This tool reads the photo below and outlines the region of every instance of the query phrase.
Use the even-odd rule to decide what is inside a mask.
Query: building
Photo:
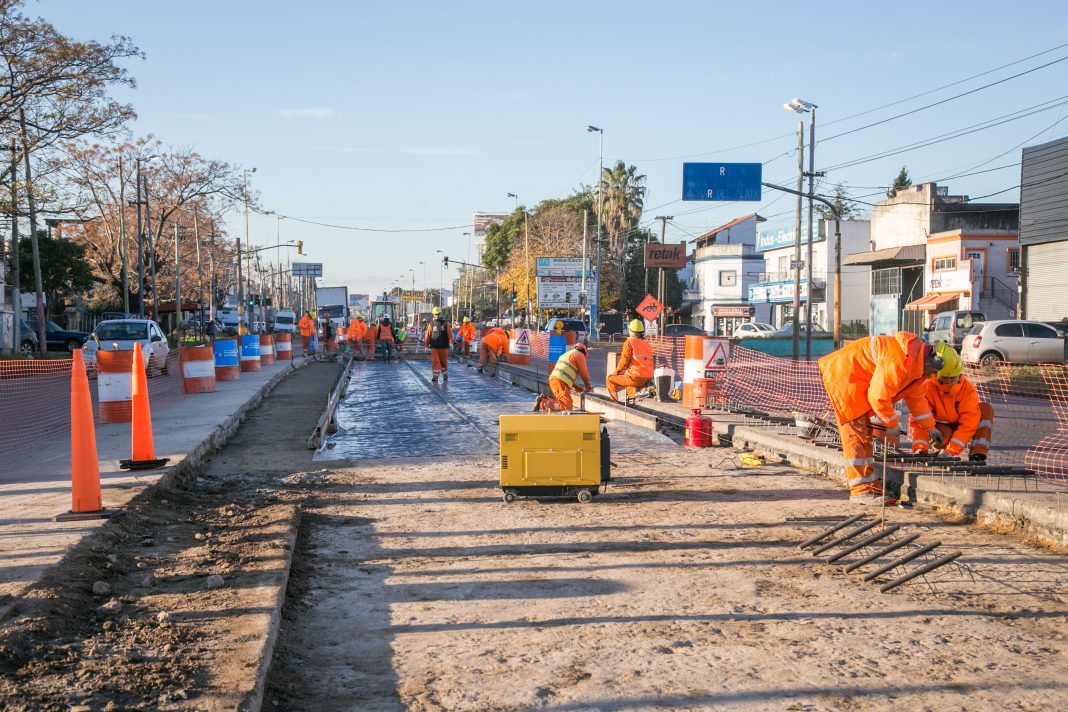
[[[748,301],[750,286],[758,281],[764,270],[764,258],[755,250],[757,225],[765,219],[754,213],[736,219],[701,235],[694,240],[693,273],[683,297],[691,311],[691,323],[715,335],[730,336],[739,323],[755,320],[766,321],[769,310],[768,304],[761,304],[757,308]]]
[[[794,274],[791,267],[796,247],[795,234],[793,229],[759,233],[755,249],[764,256],[764,272],[756,283],[750,286],[748,300],[751,304],[768,304],[770,308],[770,323],[778,327],[793,319]],[[833,331],[833,285],[835,269],[834,222],[820,219],[813,247],[812,290],[807,283],[807,269],[801,264],[801,280],[800,303],[804,322],[809,296],[813,299],[812,322],[827,332]],[[842,288],[841,307],[843,330],[848,334],[867,333],[870,268],[866,266],[843,266],[841,273]],[[870,220],[844,220],[840,224],[842,257],[870,248]],[[802,260],[807,257],[807,233],[802,233]]]
[[[1068,270],[1068,138],[1024,148],[1022,158],[1022,180],[1020,214],[1021,273],[1021,316],[1026,319],[1055,322],[1068,320],[1068,289],[1065,285],[1065,275]]]
[[[951,196],[947,189],[932,182],[898,190],[895,195],[875,204],[871,216],[871,242],[869,251],[851,254],[842,261],[845,266],[869,266],[872,270],[869,314],[870,330],[872,334],[892,334],[899,330],[918,332],[924,329],[937,306],[924,302],[920,307],[906,310],[906,305],[917,302],[927,296],[927,248],[930,237],[959,230],[967,235],[1016,233],[1019,223],[1019,205],[1014,203],[972,203],[967,196]]]
[[[924,296],[905,304],[905,310],[921,312],[924,318],[922,326],[928,326],[935,313],[951,310],[979,310],[989,319],[1015,318],[1017,314],[1020,256],[1019,237],[1016,231],[970,229],[957,229],[931,234],[926,245]]]

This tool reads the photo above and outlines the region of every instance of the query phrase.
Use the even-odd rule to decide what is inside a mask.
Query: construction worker
[[[499,358],[507,362],[509,350],[509,341],[506,332],[499,328],[493,327],[483,334],[481,351],[479,363],[477,371],[482,374],[487,361],[491,361],[495,367]]]
[[[348,340],[350,352],[355,353],[358,348],[362,358],[364,353],[363,342],[363,338],[366,333],[367,329],[362,316],[358,315],[350,322],[348,328]]]
[[[448,352],[451,330],[450,324],[442,316],[440,307],[434,306],[432,310],[432,320],[428,325],[424,335],[424,344],[430,349],[432,368],[432,382],[436,383],[440,375],[443,381],[448,381]]]
[[[336,345],[334,327],[331,319],[329,318],[324,320],[322,328],[322,334],[324,346],[324,350],[329,353],[336,351]]]
[[[569,411],[573,409],[572,389],[579,393],[591,390],[591,381],[588,370],[587,361],[587,348],[585,344],[579,343],[559,357],[549,379],[549,387],[555,399],[540,393],[532,410]],[[579,377],[583,380],[585,388],[580,388],[577,384]]]
[[[306,353],[309,349],[310,340],[315,331],[315,323],[309,312],[306,312],[299,323],[299,328],[303,349]]]
[[[475,327],[467,316],[462,317],[462,323],[457,332],[457,343],[462,344],[462,352],[464,356],[469,356],[471,344],[474,342],[476,334]]]
[[[404,349],[404,345],[408,335],[408,331],[406,325],[402,323],[403,324],[393,327],[393,333],[399,360],[401,358],[400,354]]]
[[[373,334],[376,350],[382,350],[384,359],[386,363],[391,362],[393,349],[395,343],[392,329],[391,320],[387,317],[382,317],[379,321],[378,326],[373,330]]]
[[[932,431],[935,421],[924,394],[925,380],[945,365],[931,345],[923,343],[917,335],[899,331],[895,336],[873,336],[859,339],[819,359],[818,365],[827,394],[836,416],[842,444],[846,477],[850,488],[850,501],[864,505],[890,503],[897,501],[883,492],[879,473],[875,473],[873,436],[885,441],[887,447],[899,447],[900,426],[894,403],[904,399],[917,426]]]
[[[629,337],[624,343],[619,360],[617,361],[615,371],[606,377],[606,388],[611,399],[618,402],[617,393],[625,387],[627,398],[633,398],[636,390],[648,384],[652,380],[654,369],[654,359],[652,347],[644,338],[644,323],[639,319],[632,319],[628,325]]]
[[[933,446],[956,458],[968,446],[970,462],[986,462],[992,433],[993,408],[989,403],[981,402],[975,387],[963,374],[963,362],[955,349],[944,342],[935,345],[935,354],[943,359],[943,366],[935,375],[924,382],[924,396],[933,413],[935,423],[933,428],[924,425],[915,419],[910,419],[913,452],[927,454]]]

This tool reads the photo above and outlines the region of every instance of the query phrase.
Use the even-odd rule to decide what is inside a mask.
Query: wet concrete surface
[[[493,454],[497,452],[498,427],[497,420],[500,415],[530,413],[536,396],[523,389],[450,360],[449,382],[431,383],[429,362],[395,362],[388,364],[377,362],[356,362],[348,389],[336,412],[339,429],[314,456],[316,461],[331,461],[376,458],[412,458],[474,454]],[[677,444],[661,434],[628,424],[611,422],[607,424],[614,453],[675,449]]]

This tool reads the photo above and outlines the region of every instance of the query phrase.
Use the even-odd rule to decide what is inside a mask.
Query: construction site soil
[[[886,593],[797,547],[828,524],[811,518],[854,514],[843,491],[826,480],[780,464],[743,468],[731,450],[684,450],[665,440],[612,454],[614,482],[588,506],[565,500],[503,502],[497,484],[497,460],[484,438],[432,457],[314,462],[303,444],[339,371],[326,363],[301,369],[282,382],[202,472],[131,507],[63,561],[29,595],[0,634],[0,709],[232,709],[242,707],[263,663],[259,656],[278,597],[263,582],[279,577],[299,522],[280,630],[262,704],[266,710],[520,709],[1047,710],[1068,708],[1068,565],[1064,556],[921,509],[890,509],[890,520],[964,554],[965,570],[950,567]],[[109,585],[110,594],[93,595],[97,581]]]

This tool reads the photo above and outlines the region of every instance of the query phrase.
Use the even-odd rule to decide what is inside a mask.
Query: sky
[[[796,178],[796,116],[781,106],[795,96],[817,104],[815,166],[828,172],[816,188],[825,194],[844,181],[852,195],[874,203],[904,165],[915,182],[948,178],[949,192],[993,202],[1018,200],[1020,147],[1068,136],[1068,5],[1059,2],[819,3],[757,2],[504,2],[197,0],[28,0],[26,9],[78,40],[127,35],[147,56],[125,63],[138,87],[114,91],[139,113],[129,131],[255,170],[250,179],[264,209],[279,215],[252,215],[249,234],[253,245],[303,239],[308,261],[324,262],[324,285],[346,285],[355,293],[381,292],[395,284],[436,287],[442,277],[440,250],[454,260],[468,260],[472,212],[512,210],[518,202],[530,207],[595,183],[598,171],[598,134],[585,131],[590,124],[603,128],[603,165],[623,161],[648,177],[643,227],[668,214],[667,241],[688,240],[736,217],[756,212],[769,219],[762,230],[792,227],[795,198],[765,189],[761,203],[682,202],[683,162],[763,162],[766,181],[792,185]],[[228,221],[232,235],[244,232],[239,208]],[[937,142],[881,158],[874,156],[929,141]]]

